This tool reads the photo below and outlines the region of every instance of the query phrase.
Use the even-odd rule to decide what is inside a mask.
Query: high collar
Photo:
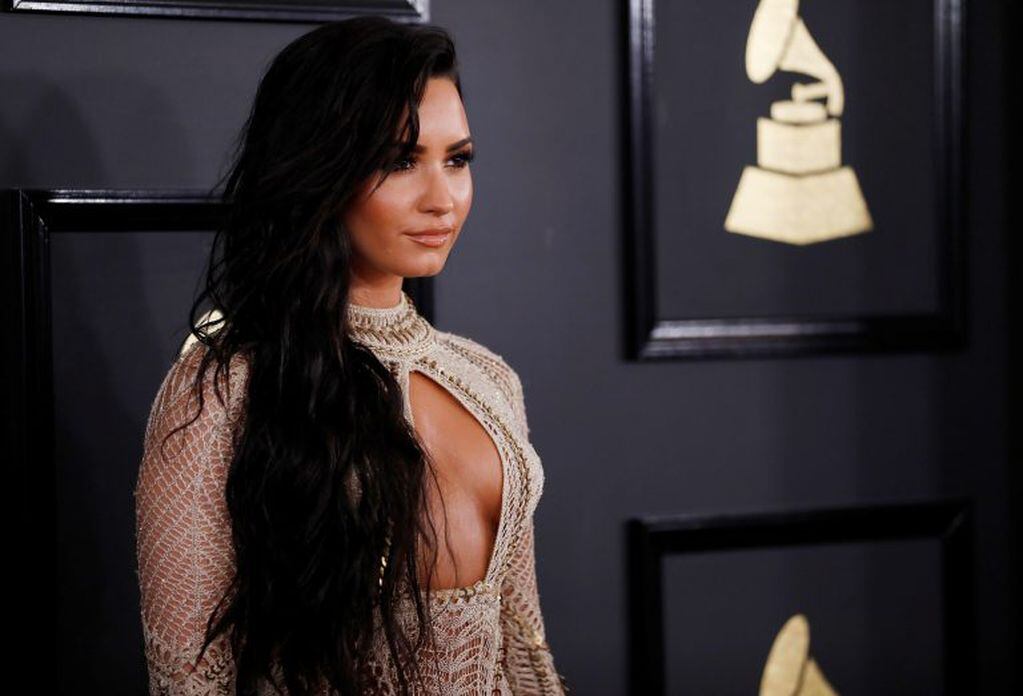
[[[419,314],[410,297],[402,289],[399,301],[395,306],[382,308],[365,306],[349,302],[347,312],[351,337],[371,350],[379,356],[394,358],[414,358],[426,352],[435,340],[435,330],[429,322]]]

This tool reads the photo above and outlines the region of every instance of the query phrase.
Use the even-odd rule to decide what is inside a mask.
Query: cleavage
[[[427,472],[425,491],[429,513],[436,533],[437,556],[429,586],[435,590],[469,586],[486,577],[493,552],[501,515],[503,476],[501,457],[493,440],[482,424],[452,393],[422,372],[410,370],[408,394],[413,426],[420,440],[432,458],[436,479]],[[432,550],[423,546],[424,557],[420,561],[420,576],[425,584],[428,576],[426,564],[432,556]]]

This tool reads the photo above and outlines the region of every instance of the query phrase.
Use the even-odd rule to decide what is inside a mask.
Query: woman
[[[543,469],[530,444],[520,379],[501,357],[472,340],[433,328],[402,290],[402,279],[439,274],[471,208],[473,152],[451,38],[437,27],[401,24],[379,17],[363,17],[320,27],[286,46],[263,77],[222,195],[229,211],[214,241],[205,287],[190,310],[194,340],[165,376],[150,413],[136,493],[138,567],[150,686],[153,693],[330,693],[540,694],[564,691],[546,643],[536,584],[532,516],[543,488]],[[197,320],[200,305],[208,300],[217,321]]]

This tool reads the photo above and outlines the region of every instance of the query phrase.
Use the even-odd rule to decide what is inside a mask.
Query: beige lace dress
[[[517,374],[501,357],[473,340],[433,328],[403,291],[399,304],[388,309],[349,305],[352,337],[370,349],[393,372],[403,389],[406,418],[410,421],[409,372],[417,369],[447,389],[484,427],[498,447],[503,471],[501,509],[496,540],[484,578],[471,586],[433,591],[431,613],[439,654],[420,655],[429,682],[423,694],[563,694],[567,690],[546,642],[535,571],[533,514],[543,490],[544,474],[538,454],[530,444],[521,382]],[[244,412],[245,363],[237,358],[221,388],[226,390],[226,408],[213,396],[211,368],[204,411],[193,424],[169,438],[161,456],[158,448],[167,432],[194,415],[199,400],[190,388],[203,347],[195,344],[172,365],[156,394],[146,427],[143,456],[135,491],[137,556],[145,650],[151,694],[234,694],[234,664],[225,635],[219,636],[196,666],[207,618],[234,573],[230,526],[223,491],[232,452],[231,429]],[[373,694],[397,694],[397,684],[382,636],[367,663],[376,680]],[[411,631],[415,620],[411,599],[402,597],[397,616]]]

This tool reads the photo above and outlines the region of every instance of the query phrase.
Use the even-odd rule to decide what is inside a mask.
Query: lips
[[[415,230],[406,233],[415,241],[423,245],[437,247],[442,246],[447,240],[453,232],[453,228],[449,227],[443,228],[433,228],[422,230]]]
[[[453,227],[441,227],[437,228],[427,228],[405,232],[412,236],[428,236],[437,237],[447,235],[453,231]]]

